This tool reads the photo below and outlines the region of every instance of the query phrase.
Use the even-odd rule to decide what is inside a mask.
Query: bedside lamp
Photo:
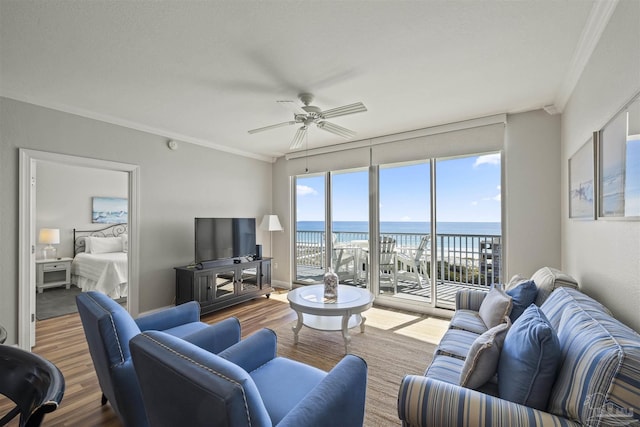
[[[54,229],[44,228],[40,229],[39,236],[39,243],[48,245],[43,249],[43,253],[44,259],[55,259],[57,254],[57,249],[51,245],[60,243],[60,236],[59,229]]]
[[[276,231],[283,231],[283,228],[280,223],[279,219],[277,215],[264,215],[260,228],[267,231],[271,232]],[[270,241],[270,251],[269,256],[273,257],[272,246],[272,235]]]

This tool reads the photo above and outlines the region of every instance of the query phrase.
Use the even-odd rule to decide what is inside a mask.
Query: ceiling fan
[[[248,133],[252,134],[285,126],[299,124],[303,124],[298,129],[291,142],[290,149],[296,149],[301,147],[308,129],[311,124],[315,124],[318,128],[345,138],[350,138],[355,136],[356,132],[326,121],[326,119],[368,111],[362,102],[359,102],[323,111],[318,106],[310,105],[313,101],[313,94],[307,93],[302,93],[297,96],[304,105],[300,106],[296,101],[277,101],[277,102],[293,111],[293,120],[260,128],[249,130]]]

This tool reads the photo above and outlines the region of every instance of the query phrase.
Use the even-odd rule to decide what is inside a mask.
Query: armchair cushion
[[[498,382],[500,397],[504,399],[542,410],[546,410],[547,404],[561,358],[560,344],[556,333],[540,308],[533,304],[513,323],[506,336],[499,362],[498,373]]]
[[[221,321],[211,326],[206,326],[202,329],[198,328],[195,332],[182,336],[183,339],[208,351],[216,354],[239,342],[241,338],[241,328],[239,320],[235,316]],[[175,333],[175,327],[165,332],[175,336],[181,336]]]
[[[290,359],[276,357],[266,364],[249,373],[254,381],[273,424],[277,425],[299,402],[325,378],[326,372]],[[288,374],[283,375],[284,371]]]
[[[460,385],[467,388],[478,389],[490,380],[496,373],[504,340],[511,323],[509,317],[505,317],[506,322],[498,325],[479,336],[473,343],[465,360],[460,377]]]

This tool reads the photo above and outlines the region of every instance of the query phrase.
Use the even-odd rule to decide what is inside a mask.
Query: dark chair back
[[[19,414],[19,427],[29,427],[40,426],[45,414],[56,410],[63,398],[65,387],[64,377],[58,368],[51,362],[37,355],[12,346],[0,345],[0,393],[13,401],[17,406],[0,419],[0,426],[3,426]]]

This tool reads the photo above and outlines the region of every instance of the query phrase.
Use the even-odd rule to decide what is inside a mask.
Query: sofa
[[[493,314],[504,319],[490,329],[480,315],[483,302],[495,291],[460,290],[456,296],[456,312],[424,375],[407,375],[402,381],[398,396],[398,415],[405,426],[640,426],[640,335],[614,318],[606,307],[578,290],[577,282],[559,270],[543,267],[528,280],[536,286],[535,298],[514,321],[508,317],[516,307],[513,300],[506,311]],[[514,277],[504,294],[528,283],[526,278]],[[475,383],[469,380],[469,366],[485,368]],[[478,357],[488,354],[493,357]]]

